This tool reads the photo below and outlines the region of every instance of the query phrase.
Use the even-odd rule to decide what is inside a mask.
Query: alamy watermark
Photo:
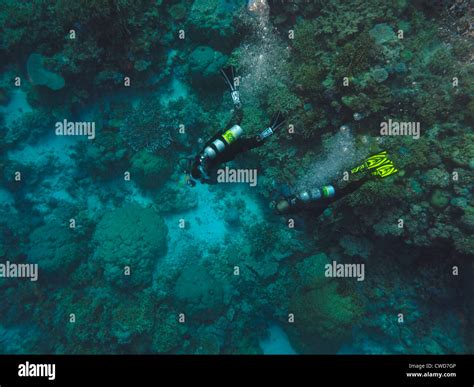
[[[76,122],[65,120],[56,122],[55,127],[55,134],[58,136],[87,136],[87,138],[92,140],[95,139],[95,122],[83,121],[85,122]]]
[[[217,183],[245,183],[250,185],[248,186],[255,187],[257,184],[257,169],[234,169],[227,167],[223,169],[217,169]]]
[[[414,140],[420,138],[420,122],[404,122],[392,121],[392,119],[389,119],[388,122],[380,122],[380,136],[412,136]]]
[[[18,377],[44,377],[50,380],[55,380],[55,364],[37,364],[27,362],[19,364],[18,369]]]
[[[33,282],[37,281],[38,277],[38,264],[17,263],[13,263],[9,261],[4,262],[6,263],[0,263],[0,278],[29,278]]]
[[[325,265],[325,277],[348,278],[357,278],[357,281],[364,281],[365,277],[365,264],[342,264],[335,261],[331,263]]]

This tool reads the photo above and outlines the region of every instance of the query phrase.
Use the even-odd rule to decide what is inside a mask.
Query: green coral
[[[442,191],[438,189],[436,189],[432,194],[430,203],[435,207],[439,208],[443,208],[447,206],[449,203],[450,198],[449,194],[444,191]]]
[[[187,22],[190,32],[189,36],[195,41],[201,43],[209,44],[209,42],[219,47],[228,48],[236,37],[236,24],[234,20],[238,11],[243,6],[233,2],[229,2],[223,3],[219,0],[195,0],[190,8],[188,15]]]
[[[131,160],[131,167],[130,171],[132,180],[136,181],[141,187],[148,189],[155,189],[163,185],[170,175],[171,174],[172,166],[168,159],[162,156],[149,153],[145,150],[142,150],[134,155]]]
[[[69,228],[68,224],[49,223],[35,229],[29,236],[30,246],[27,253],[28,261],[39,265],[39,278],[44,273],[49,280],[63,280],[62,273],[67,273],[76,264],[81,260],[85,258],[86,250],[83,243],[80,242],[75,230]]]
[[[156,311],[155,324],[156,328],[153,333],[152,338],[152,352],[161,354],[178,352],[183,350],[184,346],[184,338],[186,334],[186,325],[178,322],[178,315],[168,308],[161,307]]]
[[[56,327],[59,334],[56,343],[55,353],[82,354],[98,354],[118,349],[112,345],[113,341],[110,328],[111,310],[108,306],[111,301],[111,295],[101,289],[87,289],[79,297],[70,292],[62,291],[55,292],[53,296],[47,301],[42,303],[40,308],[35,311],[35,320],[46,329],[51,329],[52,324]],[[39,309],[50,312],[45,316]]]
[[[331,351],[350,335],[353,326],[363,314],[363,305],[355,293],[344,289],[333,279],[325,277],[324,273],[326,264],[330,263],[325,254],[319,254],[308,258],[297,266],[298,280],[303,280],[299,288],[290,301],[289,312],[294,314],[294,324],[287,329],[293,344],[303,353],[323,353],[331,347]]]
[[[191,318],[207,322],[212,321],[219,317],[223,312],[223,285],[209,275],[206,269],[199,265],[188,265],[181,273],[176,282],[173,293],[176,299],[183,307]]]
[[[268,103],[271,108],[269,109],[269,113],[272,114],[277,111],[280,111],[286,114],[293,111],[302,106],[302,100],[297,96],[290,91],[285,85],[282,84],[277,86],[273,92],[269,94]]]
[[[194,80],[200,84],[206,83],[213,79],[217,79],[220,69],[227,63],[227,57],[220,52],[208,46],[198,46],[193,50],[189,56],[189,70]]]
[[[183,20],[186,17],[187,13],[187,8],[184,4],[178,3],[179,4],[175,4],[169,8],[169,12],[171,16],[174,20],[179,21]]]
[[[298,281],[299,286],[304,290],[314,289],[324,285],[326,281],[325,272],[325,265],[329,263],[328,256],[324,253],[319,253],[312,256],[306,258],[301,262],[298,263],[295,268],[299,276]]]
[[[368,70],[373,62],[377,61],[378,51],[373,41],[367,33],[361,33],[353,40],[343,45],[334,58],[334,77],[342,82],[343,77],[348,77],[355,76],[363,72]]]
[[[397,37],[392,27],[389,25],[385,23],[381,23],[374,26],[369,32],[370,35],[374,40],[377,44],[383,44],[389,42],[394,41],[398,38]]]
[[[28,75],[31,81],[35,85],[40,85],[45,86],[53,90],[57,90],[61,89],[65,86],[65,82],[64,78],[60,75],[51,71],[47,70],[44,66],[44,58],[41,54],[34,53],[29,56],[27,63],[27,69]]]
[[[298,88],[304,91],[315,95],[321,92],[323,88],[322,83],[324,79],[325,74],[325,69],[319,63],[313,62],[305,62],[298,65],[296,65],[295,71],[294,80]]]
[[[112,311],[111,329],[111,333],[120,345],[126,345],[133,353],[142,353],[150,351],[151,347],[149,337],[153,334],[155,313],[155,307],[152,296],[149,292],[145,292],[136,297],[124,297],[115,305]]]
[[[42,136],[48,133],[48,131],[53,132],[55,119],[58,114],[52,114],[48,109],[35,109],[34,111],[23,113],[20,118],[17,119],[10,123],[6,129],[5,135],[3,139],[6,145],[11,146],[23,141],[28,142],[35,142]]]
[[[379,85],[375,86],[371,85],[369,87],[363,88],[358,94],[350,94],[342,97],[341,102],[352,110],[357,112],[378,113],[388,109],[389,106],[393,106],[392,91],[386,86]]]
[[[159,191],[154,198],[154,204],[160,213],[178,213],[193,209],[198,206],[198,194],[189,187],[185,182],[185,178],[183,174],[178,184],[175,180],[168,181]]]
[[[349,200],[352,206],[356,207],[365,205],[369,205],[371,206],[374,201],[384,203],[385,206],[394,205],[404,200],[407,194],[404,189],[403,185],[397,184],[394,179],[384,180],[383,181],[374,179],[369,181],[362,186],[359,190],[349,197]]]
[[[449,76],[451,76],[455,66],[454,58],[452,56],[451,52],[445,46],[436,50],[432,55],[428,64],[429,70],[434,74],[438,75],[442,75],[446,74]]]
[[[111,128],[107,128],[99,132],[93,142],[81,142],[77,144],[76,151],[79,156],[80,165],[86,170],[89,171],[92,178],[100,180],[106,180],[115,178],[119,176],[123,177],[129,166],[129,161],[130,149],[121,137],[119,136],[117,131]]]

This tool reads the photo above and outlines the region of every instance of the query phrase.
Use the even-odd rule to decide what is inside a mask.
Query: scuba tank
[[[213,141],[209,145],[204,148],[203,153],[208,159],[214,159],[221,153],[231,144],[237,140],[243,133],[243,129],[239,125],[235,125],[220,135]]]
[[[390,176],[398,172],[398,170],[394,163],[389,157],[387,151],[382,151],[369,157],[361,164],[350,170],[352,178],[352,182],[344,187],[338,187],[338,196],[336,199],[336,188],[332,185],[324,185],[320,189],[316,188],[304,190],[296,194],[281,200],[277,203],[273,202],[273,206],[276,210],[280,214],[289,212],[294,209],[307,206],[317,202],[332,199],[336,200],[356,190],[368,179],[372,176],[383,178]]]
[[[326,185],[319,188],[315,188],[301,191],[296,194],[289,197],[279,202],[274,204],[274,207],[278,213],[285,213],[290,211],[296,207],[301,206],[303,207],[314,203],[335,197],[336,193],[334,186],[330,185]]]
[[[334,186],[330,185],[325,185],[320,189],[316,188],[308,190],[305,190],[297,194],[296,197],[298,199],[302,202],[305,203],[317,201],[323,198],[330,198],[334,197],[336,192]]]

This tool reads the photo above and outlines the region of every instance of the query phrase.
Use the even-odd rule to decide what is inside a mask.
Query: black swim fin
[[[230,88],[232,92],[237,91],[238,86],[236,83],[236,71],[234,66],[229,66],[222,68],[220,71],[226,83]]]
[[[277,112],[273,114],[272,119],[271,117],[270,127],[272,130],[274,132],[283,126],[286,120],[285,116],[279,111],[277,111]]]
[[[279,111],[275,113],[274,114],[271,119],[270,126],[256,136],[260,141],[270,136],[277,130],[284,125],[284,124],[286,120],[285,116]]]

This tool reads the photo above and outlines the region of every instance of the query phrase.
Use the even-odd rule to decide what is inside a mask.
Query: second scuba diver
[[[235,76],[235,69],[232,65],[231,66],[221,69],[221,73],[230,89],[234,107],[234,112],[232,117],[226,127],[218,132],[207,142],[199,153],[191,160],[186,172],[188,176],[188,183],[193,187],[198,179],[201,183],[216,183],[216,172],[219,165],[231,161],[239,154],[264,145],[265,140],[284,124],[285,118],[280,112],[274,114],[268,127],[256,135],[244,137],[244,131],[240,125],[243,115],[237,79]]]
[[[360,165],[352,169],[348,175],[350,182],[342,180],[337,184],[333,185],[325,185],[321,187],[315,187],[290,195],[282,197],[278,200],[271,202],[271,207],[279,214],[291,214],[303,211],[310,212],[315,216],[319,216],[330,204],[338,200],[355,191],[373,176],[383,178],[392,175],[398,171],[393,162],[388,156],[386,150],[369,157]]]

